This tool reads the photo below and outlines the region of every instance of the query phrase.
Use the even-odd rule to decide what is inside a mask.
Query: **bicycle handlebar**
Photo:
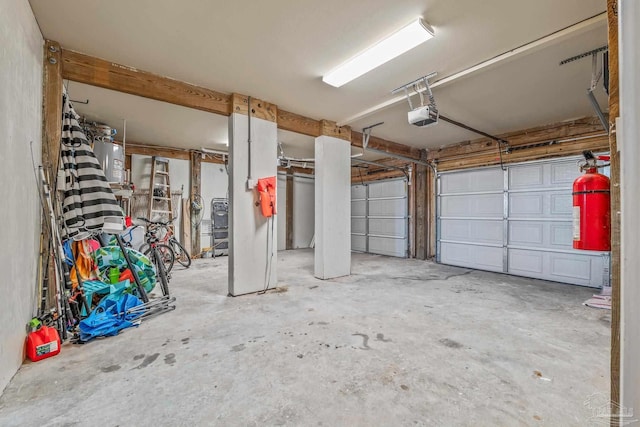
[[[170,222],[170,221],[163,222],[161,221],[151,221],[148,219],[144,217],[138,217],[137,220],[140,220],[149,224],[165,226],[168,226]]]

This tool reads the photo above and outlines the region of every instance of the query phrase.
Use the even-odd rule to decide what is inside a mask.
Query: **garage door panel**
[[[366,215],[366,201],[353,200],[351,203],[351,215],[354,216],[362,216],[362,217]]]
[[[360,185],[352,185],[351,190],[351,196],[352,200],[355,199],[365,199],[366,195],[366,186]]]
[[[510,189],[517,190],[531,188],[538,188],[544,185],[544,171],[542,165],[531,165],[529,166],[525,166],[515,167],[510,169]]]
[[[468,241],[491,244],[498,244],[502,245],[504,229],[502,221],[470,220],[444,219],[441,222],[441,240]]]
[[[447,264],[484,270],[502,272],[503,270],[503,252],[502,248],[491,247],[442,242],[440,246],[441,254],[441,262]]]
[[[509,193],[509,218],[537,218],[541,217],[548,218],[571,218],[572,208],[572,202],[571,189],[564,191],[525,192]]]
[[[369,241],[369,252],[372,253],[390,256],[399,256],[404,253],[406,254],[401,256],[405,256],[406,256],[407,240],[403,239],[387,238],[370,236]]]
[[[537,163],[526,165],[517,165],[509,167],[509,190],[515,190],[561,187],[571,187],[573,182],[580,174],[576,164],[577,159],[576,158],[566,161],[550,163]]]
[[[505,271],[512,274],[585,286],[599,287],[608,282],[608,253],[579,251],[573,249],[572,222],[572,183],[581,174],[576,165],[579,157],[564,159],[509,165],[506,172],[508,179],[500,181],[497,174],[504,178],[504,172],[499,168],[493,168],[495,191],[500,182],[500,193],[491,194],[485,189],[481,190],[472,182],[480,177],[479,170],[444,173],[440,175],[439,212],[439,261],[448,264],[498,271]],[[503,218],[506,195],[507,218]],[[506,227],[507,235],[503,236],[499,230]],[[488,214],[487,221],[479,220]],[[482,245],[496,245],[490,248]]]
[[[574,278],[578,279],[589,280],[591,275],[591,264],[592,260],[591,257],[566,254],[558,254],[555,256],[550,258],[550,274],[553,276],[557,276],[570,279]]]
[[[571,221],[566,223],[554,223],[550,224],[550,244],[554,247],[561,249],[573,249],[573,227]]]
[[[542,247],[545,243],[545,224],[538,222],[509,222],[509,244],[521,245],[530,246],[528,245],[540,246]]]
[[[528,275],[533,274],[539,276],[543,275],[544,267],[544,252],[540,252],[519,250],[510,250],[508,258],[508,268],[509,272],[524,275]]]
[[[390,200],[369,200],[369,216],[381,216],[406,217],[407,199],[394,199]]]
[[[509,198],[509,216],[512,217],[535,217],[544,215],[545,208],[544,197],[543,193],[519,193],[515,194],[511,194]]]
[[[369,222],[369,234],[375,235],[390,236],[396,236],[403,237],[405,236],[406,222],[395,219],[379,219],[370,217]]]
[[[352,234],[351,237],[351,249],[354,251],[361,252],[365,252],[366,250],[366,237]]]
[[[509,221],[508,238],[508,246],[516,246],[538,248],[546,248],[556,250],[572,250],[572,224],[568,222],[532,221]]]
[[[405,193],[405,187],[406,185],[404,180],[395,180],[393,181],[388,181],[377,183],[370,185],[369,190],[369,198],[378,198],[397,197],[402,197]]]
[[[549,214],[554,217],[563,216],[569,216],[572,211],[572,195],[570,191],[565,192],[553,194],[549,194],[550,206],[550,210]]]
[[[575,160],[559,163],[549,165],[551,173],[550,174],[550,184],[553,186],[564,186],[571,187],[575,179],[581,174],[578,168]]]
[[[458,193],[489,191],[501,191],[503,187],[503,175],[501,170],[486,169],[484,170],[472,171],[457,173],[453,173],[442,176],[441,187],[443,194]]]
[[[357,251],[400,257],[406,257],[408,248],[408,204],[407,183],[405,179],[397,179],[393,180],[372,182],[365,185],[352,185],[352,250]]]
[[[508,259],[509,263],[508,271],[512,274],[590,287],[601,287],[605,280],[605,271],[604,267],[609,260],[599,255],[568,253],[559,253],[513,249],[509,249]]]
[[[363,218],[352,218],[351,221],[351,233],[360,234],[365,234],[366,232],[366,220]]]
[[[444,217],[497,217],[502,218],[503,214],[503,194],[483,194],[479,195],[441,196],[441,215]]]

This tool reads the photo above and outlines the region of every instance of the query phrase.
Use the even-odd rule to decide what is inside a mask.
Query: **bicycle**
[[[165,230],[163,237],[158,240],[159,243],[170,247],[175,255],[175,260],[185,268],[189,268],[191,264],[191,257],[187,250],[180,243],[175,237],[172,230],[169,226],[169,222],[155,221],[151,221],[140,218],[155,229],[157,229],[156,232],[160,230]],[[168,270],[170,271],[173,265],[171,265]],[[146,249],[144,245],[140,249]]]
[[[152,247],[155,247],[160,255],[167,273],[169,273],[173,267],[175,260],[175,253],[172,247],[161,242],[161,240],[158,236],[159,226],[161,223],[148,220],[147,218],[140,217],[136,219],[143,221],[149,225],[145,231],[145,242],[139,247],[138,251],[149,257],[150,257]]]
[[[157,227],[148,227],[145,233],[145,237],[146,243],[140,248],[142,253],[148,257],[155,266],[159,282],[164,296],[170,296],[168,283],[170,279],[170,270],[173,265],[175,256],[171,247],[167,245],[159,243],[159,240],[157,236]],[[152,222],[145,218],[137,218],[148,223],[153,224]],[[145,245],[149,246],[143,251]]]

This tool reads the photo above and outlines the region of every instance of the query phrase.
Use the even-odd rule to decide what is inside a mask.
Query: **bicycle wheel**
[[[150,247],[148,243],[143,243],[145,244],[142,244],[138,250],[138,251],[142,253],[146,256],[148,257],[148,255],[150,252]]]
[[[165,267],[166,273],[170,272],[172,268],[175,261],[175,255],[172,248],[170,246],[163,244],[157,244],[155,247],[161,258]],[[142,253],[150,258],[151,251],[151,247],[146,248],[140,248],[146,250]]]
[[[164,255],[158,248],[158,246],[166,246],[164,245],[157,245],[155,251],[155,256],[154,254],[156,268],[157,272],[157,280],[159,283],[164,296],[169,296],[169,290],[167,272],[164,262],[160,262],[159,258],[163,259]]]
[[[191,264],[191,259],[190,255],[187,251],[176,239],[172,238],[169,242],[175,254],[175,258],[183,267],[188,268]]]

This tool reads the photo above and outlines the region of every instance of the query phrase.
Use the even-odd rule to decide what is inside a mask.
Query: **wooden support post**
[[[196,196],[201,196],[201,168],[202,154],[196,151],[190,152],[190,197],[193,202]],[[201,250],[200,225],[199,223],[196,227],[192,227],[191,244],[193,256],[200,254]]]
[[[290,175],[287,175],[286,180],[286,250],[294,249],[293,234],[293,223],[294,219],[293,215],[294,207],[294,177]]]
[[[429,223],[428,210],[428,197],[429,179],[428,166],[418,164],[416,170],[416,203],[416,258],[423,260],[427,259],[429,255],[428,249],[429,245],[428,234]],[[426,162],[426,151],[422,150],[422,157]]]
[[[620,290],[621,280],[620,259],[621,261],[620,234],[620,156],[617,145],[615,120],[619,117],[619,63],[618,52],[619,48],[618,39],[618,0],[607,0],[609,63],[609,120],[610,132],[609,137],[611,160],[610,174],[611,190],[611,274],[612,296],[611,329],[611,353],[610,357],[611,381],[611,413],[616,415],[619,411],[620,397],[620,329],[621,295]],[[611,426],[618,425],[619,419],[612,417]]]
[[[131,154],[126,154],[125,157],[125,169],[126,171],[130,171],[131,169],[131,161],[132,159]]]
[[[427,183],[428,223],[428,248],[427,253],[429,258],[436,257],[437,239],[436,229],[437,219],[436,212],[437,196],[435,188],[435,184],[437,177],[431,168],[428,168],[427,173]]]
[[[416,258],[416,172],[417,166],[414,162],[411,165],[411,174],[408,183],[409,209],[410,220],[409,221],[409,258]]]
[[[43,92],[43,116],[41,158],[41,162],[51,190],[52,203],[57,203],[57,190],[55,192],[60,154],[62,122],[62,102],[63,86],[61,62],[61,50],[59,44],[46,39],[44,47]],[[42,221],[43,247],[48,249],[52,237],[46,221]],[[55,273],[53,257],[49,257],[49,262],[46,266],[50,289],[53,289],[53,284]],[[51,291],[48,293],[47,306],[53,306],[55,301],[55,292]],[[41,215],[49,215],[44,210]]]
[[[56,189],[56,177],[60,156],[60,151],[62,124],[62,99],[63,85],[62,76],[61,49],[59,44],[53,41],[47,40],[44,47],[44,73],[43,77],[44,81],[43,102],[43,126],[42,163],[50,180],[50,185],[52,189]]]

